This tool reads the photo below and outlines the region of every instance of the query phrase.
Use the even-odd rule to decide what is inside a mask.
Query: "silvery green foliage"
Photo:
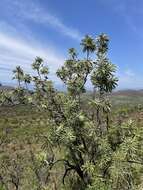
[[[96,50],[97,58],[95,65],[95,69],[94,69],[92,74],[91,77],[92,84],[97,88],[99,89],[101,95],[102,94],[112,92],[112,90],[116,88],[118,80],[115,76],[114,74],[116,70],[116,66],[111,63],[107,56],[108,46],[109,39],[108,38],[105,34],[102,34],[97,37],[96,43],[97,41],[97,46]]]

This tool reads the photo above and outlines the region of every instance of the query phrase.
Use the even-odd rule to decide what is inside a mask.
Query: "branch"
[[[63,176],[63,180],[62,178],[63,185],[65,185],[65,178],[67,175],[69,171],[74,170],[74,168],[68,168],[64,170],[66,171],[65,172]]]

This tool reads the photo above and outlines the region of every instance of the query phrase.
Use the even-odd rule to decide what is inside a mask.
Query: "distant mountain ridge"
[[[112,95],[117,96],[115,95],[120,96],[143,96],[143,89],[137,89],[139,90],[131,89],[125,89],[121,90],[114,91],[111,93],[111,97]],[[14,86],[12,85],[2,85],[1,87],[0,85],[0,90],[10,90],[14,89]],[[58,86],[57,84],[56,88],[60,91],[65,91],[65,87],[61,86]],[[87,92],[91,93],[91,91],[86,92],[89,93]]]
[[[126,90],[121,90],[115,91],[111,94],[113,95],[124,96],[143,96],[143,89],[136,90],[132,89],[124,89]]]
[[[14,87],[5,85],[1,85],[3,86],[0,86],[0,90],[10,90],[14,89]]]

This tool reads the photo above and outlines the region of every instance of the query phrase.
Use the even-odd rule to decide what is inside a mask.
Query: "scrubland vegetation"
[[[32,65],[35,75],[25,74],[21,67],[18,66],[14,71],[14,78],[18,83],[18,87],[14,89],[6,90],[1,91],[0,98],[1,107],[0,108],[0,190],[141,190],[143,187],[143,152],[142,148],[143,144],[143,115],[142,96],[138,99],[134,96],[115,94],[111,92],[117,87],[118,80],[115,75],[116,70],[116,66],[112,64],[108,58],[108,48],[109,38],[104,34],[100,34],[95,40],[89,36],[85,36],[80,45],[84,54],[82,59],[78,54],[74,48],[69,49],[69,56],[61,68],[58,69],[57,75],[63,82],[67,88],[67,92],[61,92],[55,89],[53,83],[48,78],[49,71],[43,60],[37,57]],[[92,83],[93,91],[87,94],[85,86],[89,79]],[[28,87],[30,83],[34,84],[34,90],[29,90]]]

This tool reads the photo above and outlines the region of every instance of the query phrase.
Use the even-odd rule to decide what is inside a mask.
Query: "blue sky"
[[[143,0],[60,0],[0,0],[0,77],[0,81],[6,84],[14,83],[11,79],[12,77],[11,72],[17,65],[21,65],[27,73],[32,71],[30,66],[36,56],[41,56],[49,66],[51,72],[50,77],[54,80],[57,85],[61,83],[59,81],[55,75],[56,71],[64,61],[67,55],[67,49],[71,47],[79,48],[80,41],[85,34],[89,34],[94,37],[103,32],[109,35],[110,39],[110,48],[109,57],[112,62],[116,64],[118,69],[117,74],[119,78],[119,88],[143,88],[143,20],[142,22],[143,14]]]

